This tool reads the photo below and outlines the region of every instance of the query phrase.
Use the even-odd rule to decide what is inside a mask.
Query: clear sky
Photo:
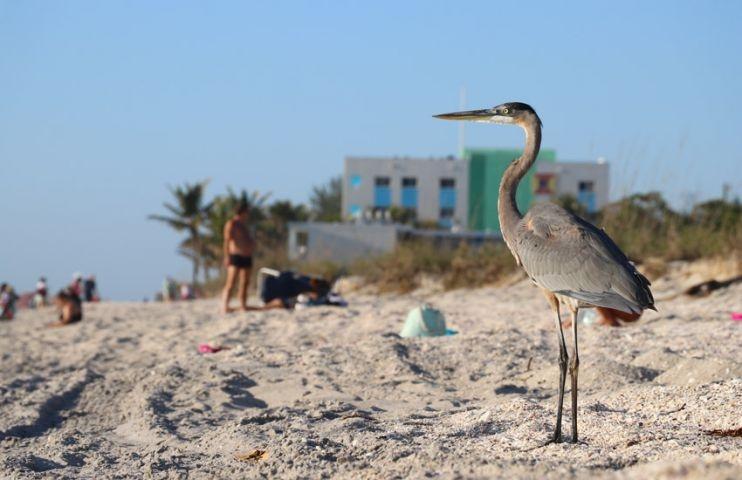
[[[729,182],[738,196],[742,190],[742,1],[661,2],[368,1],[238,2],[75,1],[63,2],[0,0],[0,279],[11,281],[19,291],[30,290],[39,275],[46,274],[54,291],[68,282],[73,271],[97,274],[104,298],[139,299],[157,290],[165,273],[188,278],[189,263],[176,255],[177,234],[145,218],[168,199],[167,185],[209,178],[211,195],[228,186],[273,192],[273,197],[306,202],[312,186],[340,173],[344,155],[449,155],[457,151],[456,125],[432,119],[430,115],[458,109],[460,88],[467,88],[467,107],[481,108],[512,100],[533,104],[545,123],[543,147],[554,148],[563,161],[605,157],[611,164],[613,198],[630,191],[661,190],[679,207],[690,198],[719,197],[722,183]],[[516,147],[522,143],[521,133],[512,127],[470,125],[466,132],[467,146]]]

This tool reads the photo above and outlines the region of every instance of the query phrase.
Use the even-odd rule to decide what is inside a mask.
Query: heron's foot
[[[552,444],[558,444],[563,442],[561,432],[555,432],[550,439],[545,442],[542,446],[546,446]]]
[[[542,448],[548,446],[552,444],[559,444],[564,442],[560,435],[559,437],[553,436],[551,438],[536,448]],[[568,443],[575,445],[588,445],[586,441],[576,440],[573,436]]]

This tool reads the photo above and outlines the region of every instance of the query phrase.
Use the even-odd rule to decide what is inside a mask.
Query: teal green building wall
[[[500,227],[497,212],[497,198],[500,181],[509,163],[522,154],[522,150],[510,149],[498,149],[466,148],[464,152],[464,159],[468,160],[469,168],[468,229],[477,231],[500,232]],[[534,165],[521,182],[516,193],[516,199],[519,209],[523,212],[529,208],[533,200],[533,174],[536,169]],[[556,162],[556,150],[541,150],[536,162]]]

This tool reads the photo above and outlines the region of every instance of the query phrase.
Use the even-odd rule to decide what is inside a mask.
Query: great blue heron
[[[498,200],[498,215],[504,241],[519,265],[523,268],[534,283],[543,290],[554,313],[559,345],[559,377],[556,427],[551,442],[560,442],[564,389],[569,360],[559,312],[560,302],[567,306],[572,314],[573,349],[569,366],[571,381],[572,441],[577,443],[577,384],[579,363],[577,336],[577,316],[579,307],[606,307],[629,313],[639,313],[646,309],[654,309],[654,302],[648,280],[637,271],[618,247],[603,230],[551,203],[537,203],[523,217],[516,206],[516,190],[519,182],[536,160],[540,148],[542,123],[535,111],[527,104],[512,101],[493,108],[436,115],[436,119],[465,120],[486,123],[518,125],[525,131],[525,146],[523,154],[509,165],[500,182]]]

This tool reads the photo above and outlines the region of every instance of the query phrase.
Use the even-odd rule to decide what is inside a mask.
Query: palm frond
[[[177,231],[182,231],[188,229],[190,225],[188,223],[176,218],[159,215],[153,214],[152,215],[148,215],[148,219],[157,221],[165,223]]]

